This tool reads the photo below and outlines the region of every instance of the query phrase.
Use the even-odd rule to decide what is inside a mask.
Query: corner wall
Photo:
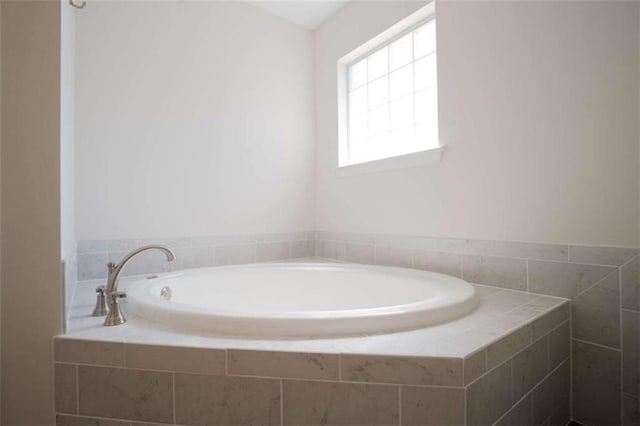
[[[313,33],[238,0],[221,2],[94,2],[76,13],[76,197],[77,239],[130,239],[241,234],[283,233],[313,230],[314,219]]]
[[[62,312],[60,252],[60,83],[61,3],[57,1],[12,1],[1,3],[1,64],[2,108],[1,193],[2,273],[1,342],[2,425],[52,425],[54,410],[52,352],[52,337],[62,332]]]

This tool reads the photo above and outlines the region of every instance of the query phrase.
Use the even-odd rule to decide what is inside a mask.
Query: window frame
[[[350,141],[350,96],[349,86],[350,82],[349,73],[350,67],[384,49],[389,47],[392,43],[413,32],[428,23],[436,19],[434,1],[373,38],[343,57],[338,62],[338,118],[339,126],[337,167],[339,175],[346,175],[366,173],[418,166],[441,161],[441,155],[444,150],[438,130],[438,146],[404,154],[400,154],[373,160],[356,163],[348,163]],[[410,64],[415,64],[416,60],[413,56]],[[436,96],[438,96],[438,84],[436,80]],[[435,53],[437,66],[438,60],[436,47]],[[393,71],[389,70],[386,75],[390,75]],[[439,118],[436,124],[439,128]],[[429,57],[427,55],[418,59]]]

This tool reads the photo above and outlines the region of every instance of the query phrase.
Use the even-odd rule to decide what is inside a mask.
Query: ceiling
[[[282,0],[278,1],[266,0],[245,0],[249,3],[269,13],[281,17],[305,28],[312,30],[317,28],[326,20],[345,6],[351,0]]]

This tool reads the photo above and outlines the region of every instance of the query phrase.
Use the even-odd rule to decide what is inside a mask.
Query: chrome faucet
[[[124,267],[136,256],[146,251],[160,251],[164,253],[168,262],[175,261],[175,255],[173,251],[165,246],[157,245],[147,245],[134,250],[129,253],[117,264],[110,262],[108,265],[108,276],[106,289],[102,286],[97,288],[98,298],[98,302],[94,311],[93,315],[98,316],[107,315],[104,324],[106,326],[113,326],[122,324],[126,321],[120,309],[119,300],[126,298],[126,293],[118,290],[118,286],[121,273]],[[108,310],[104,305],[108,304]]]

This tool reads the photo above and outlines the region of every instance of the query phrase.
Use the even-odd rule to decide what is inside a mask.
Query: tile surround
[[[550,329],[540,340],[513,351],[498,367],[486,369],[487,346],[464,357],[390,356],[348,353],[346,346],[337,346],[328,352],[293,352],[278,350],[223,349],[204,347],[141,344],[135,333],[123,335],[124,342],[87,341],[69,337],[55,338],[55,362],[72,372],[78,371],[78,380],[57,380],[56,396],[80,395],[79,410],[58,411],[57,424],[71,426],[79,424],[113,426],[121,423],[136,424],[146,423],[192,425],[270,425],[388,425],[462,425],[466,415],[470,424],[480,424],[484,421],[496,421],[512,409],[514,388],[530,400],[548,372],[548,362],[542,375],[536,356],[539,342],[547,343],[567,322]],[[547,309],[538,312],[539,317],[555,317],[565,304],[540,304]],[[519,325],[530,337],[534,318]],[[259,346],[267,343],[226,340],[223,345],[244,343]],[[391,335],[351,339],[349,345],[357,345],[367,339]],[[484,294],[489,299],[506,291],[500,290]],[[497,398],[500,402],[498,410],[486,398]],[[542,407],[539,411],[551,414],[556,407]],[[194,337],[191,344],[207,342],[203,337]],[[512,379],[512,371],[516,372],[513,377],[525,377],[519,382]],[[562,363],[569,363],[567,352]],[[87,358],[95,353],[95,362]],[[519,299],[525,305],[529,299]],[[338,339],[344,345],[348,339]],[[185,374],[186,369],[197,371]],[[293,342],[294,347],[303,342]]]
[[[632,425],[638,415],[637,381],[627,379],[637,365],[637,346],[624,342],[635,335],[628,330],[633,321],[628,319],[640,314],[640,270],[637,249],[609,248],[513,242],[434,238],[388,235],[332,233],[320,231],[289,236],[231,236],[179,239],[170,241],[177,248],[212,247],[212,257],[198,257],[197,250],[183,252],[182,257],[197,259],[180,267],[202,266],[209,258],[215,264],[276,260],[272,256],[284,258],[287,254],[283,240],[288,242],[288,258],[317,256],[344,261],[398,265],[442,272],[492,286],[520,289],[535,293],[572,299],[573,327],[567,320],[570,313],[568,306],[554,310],[530,323],[531,343],[548,346],[548,363],[551,370],[564,372],[549,375],[520,400],[512,402],[509,413],[502,413],[498,424],[508,424],[509,418],[515,419],[531,405],[534,422],[553,422],[566,417],[569,410],[569,401],[553,392],[555,388],[562,389],[569,386],[565,378],[568,365],[569,348],[568,337],[573,330],[574,388],[573,417],[588,424],[596,424],[604,413],[619,413],[613,421]],[[491,333],[490,328],[475,329],[471,327],[455,338],[465,340],[465,345],[441,335],[436,339],[446,351],[447,346],[469,351],[462,374],[463,385],[472,386],[495,371],[482,363],[500,363],[495,351],[474,351],[474,341],[483,339],[483,333]],[[144,241],[119,240],[98,242],[78,242],[78,279],[83,280],[97,278],[107,258],[132,248]],[[577,380],[577,372],[582,370],[626,378],[624,383],[607,383],[605,388],[612,390],[597,402],[603,409],[589,410],[591,395],[599,393],[598,382],[604,378],[595,379],[588,374]],[[501,314],[506,325],[517,318],[535,317],[541,299],[527,309],[521,303],[515,312]],[[521,368],[523,384],[541,375],[541,361],[537,367]],[[366,346],[381,350],[385,337],[373,336]],[[480,293],[496,291],[493,287],[478,286]],[[522,362],[526,357],[524,349],[515,349]],[[417,341],[432,342],[416,332]],[[326,343],[340,353],[345,347]],[[373,373],[366,369],[359,373],[367,377]],[[538,407],[554,405],[552,412]],[[401,384],[402,390],[415,385]],[[258,257],[258,245],[262,246],[262,254]],[[511,398],[525,391],[519,389]],[[310,342],[310,348],[321,346]],[[624,385],[625,394],[619,393]]]

